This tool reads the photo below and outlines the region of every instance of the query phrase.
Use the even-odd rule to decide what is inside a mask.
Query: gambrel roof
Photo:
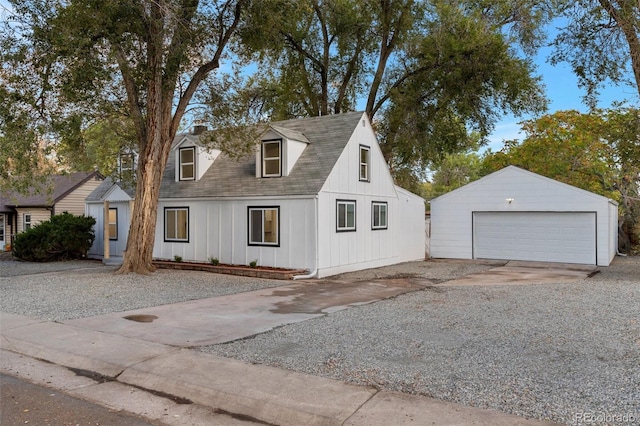
[[[234,160],[223,154],[218,157],[201,179],[194,181],[175,181],[175,151],[172,152],[165,170],[160,191],[160,199],[183,198],[216,197],[277,196],[312,195],[319,193],[337,161],[364,116],[363,111],[318,117],[283,121],[271,123],[270,128],[284,136],[308,143],[288,176],[269,178],[256,178],[256,156],[254,152],[239,160]]]

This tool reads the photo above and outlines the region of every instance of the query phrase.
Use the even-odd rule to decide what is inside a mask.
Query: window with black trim
[[[388,218],[387,214],[388,206],[387,202],[378,202],[374,201],[372,204],[372,229],[374,230],[387,229],[388,225]]]
[[[108,224],[109,240],[118,240],[118,213],[117,208],[109,208],[108,217]]]
[[[185,148],[179,148],[179,180],[195,180],[195,147],[189,147]]]
[[[351,231],[356,231],[356,200],[337,200],[336,205],[336,212],[337,218],[336,229],[338,232]]]
[[[248,207],[248,234],[249,236],[248,245],[258,245],[279,246],[279,206],[265,206],[263,207]]]
[[[30,214],[24,214],[23,217],[23,229],[24,231],[28,231],[32,226],[32,215]]]
[[[364,145],[360,145],[359,150],[359,181],[365,181],[370,182],[370,147]]]
[[[189,207],[165,207],[164,211],[165,225],[165,231],[164,240],[168,242],[189,242]]]
[[[280,177],[282,174],[281,168],[282,158],[282,142],[281,138],[276,140],[266,140],[262,142],[262,177]]]

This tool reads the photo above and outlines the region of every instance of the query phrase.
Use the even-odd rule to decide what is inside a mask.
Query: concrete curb
[[[212,415],[225,413],[262,423],[281,425],[349,425],[353,426],[423,424],[450,425],[551,425],[552,423],[537,421],[493,411],[473,408],[419,396],[377,390],[373,388],[353,385],[330,379],[222,358],[186,349],[181,349],[61,324],[40,321],[17,315],[0,313],[0,349],[73,369],[96,373],[113,379],[109,386],[101,386],[95,391],[82,380],[82,390],[77,394],[88,399],[95,395],[105,401],[123,399],[109,396],[109,390],[118,393],[125,384],[153,392],[187,399],[203,407]],[[3,356],[0,368],[5,374],[16,375],[16,369],[29,368],[29,361],[16,361],[16,356]]]

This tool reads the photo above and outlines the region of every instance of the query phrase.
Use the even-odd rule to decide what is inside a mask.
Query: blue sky
[[[557,111],[573,109],[587,113],[588,109],[583,101],[584,91],[578,87],[577,79],[567,63],[563,63],[553,66],[547,63],[546,59],[550,52],[550,48],[543,48],[536,57],[537,70],[543,81],[549,101],[547,112],[551,114]],[[601,89],[598,108],[610,108],[614,102],[627,101],[629,105],[637,106],[639,102],[637,91],[631,86],[616,86],[609,82]],[[503,140],[518,139],[522,140],[523,136],[519,131],[520,127],[518,123],[523,119],[510,116],[506,116],[497,124],[494,132],[489,138],[491,142],[488,146],[493,152],[501,149]]]

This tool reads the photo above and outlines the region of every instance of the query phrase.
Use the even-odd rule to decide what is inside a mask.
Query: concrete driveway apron
[[[597,272],[597,267],[589,265],[568,264],[541,262],[509,261],[505,265],[487,270],[482,272],[471,274],[439,284],[441,286],[476,286],[499,285],[523,285],[549,283],[570,282],[586,278]]]
[[[302,281],[279,287],[135,310],[65,321],[69,325],[153,342],[182,347],[192,347],[223,343],[255,335],[283,325],[308,320],[357,305],[365,304],[417,290],[434,284],[428,280],[415,278],[355,282],[335,281]]]

